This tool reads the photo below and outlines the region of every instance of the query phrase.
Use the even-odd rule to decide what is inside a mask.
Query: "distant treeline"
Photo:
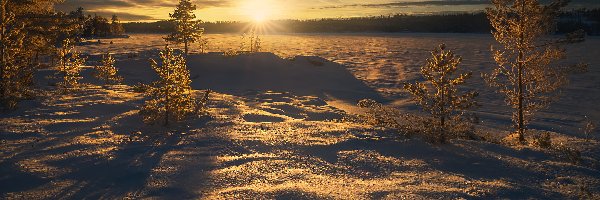
[[[84,10],[81,6],[75,11],[70,12],[68,16],[74,20],[79,26],[79,32],[78,36],[86,38],[95,37],[110,37],[119,36],[124,33],[124,28],[117,15],[112,15],[111,19],[96,15],[93,16],[89,15],[84,15]]]
[[[490,33],[491,27],[485,13],[480,12],[478,13],[464,13],[448,14],[426,15],[412,15],[400,14],[388,16],[344,18],[339,18],[308,20],[278,20],[270,22],[272,24],[264,29],[267,31],[289,33],[311,33],[366,32],[423,32],[446,33]],[[572,32],[572,30],[583,29],[590,35],[600,35],[600,9],[587,10],[574,10],[563,13],[560,17],[558,25],[558,33]],[[125,23],[124,27],[127,33],[168,33],[174,31],[174,24],[169,21],[159,21],[157,22],[139,22]],[[252,25],[248,22],[218,21],[220,22],[206,22],[200,23],[207,33],[236,33],[244,31]]]

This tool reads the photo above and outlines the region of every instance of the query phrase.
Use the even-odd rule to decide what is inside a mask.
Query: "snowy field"
[[[431,145],[419,139],[407,139],[385,130],[343,120],[347,116],[362,111],[354,106],[359,99],[372,98],[411,113],[419,113],[418,109],[401,90],[401,82],[419,80],[420,66],[439,43],[443,43],[463,57],[462,66],[475,74],[468,86],[481,94],[476,112],[481,118],[480,131],[500,138],[510,130],[510,111],[503,99],[484,84],[479,74],[491,70],[494,65],[489,52],[493,41],[490,35],[460,34],[269,35],[262,37],[263,51],[270,52],[224,58],[220,52],[240,47],[240,35],[206,35],[209,41],[208,53],[187,56],[193,88],[197,90],[212,89],[209,106],[212,117],[192,120],[168,127],[144,125],[138,112],[145,98],[131,87],[139,82],[148,83],[155,77],[147,59],[157,57],[157,49],[163,46],[162,35],[134,35],[127,39],[103,40],[101,44],[88,44],[77,48],[89,57],[82,82],[96,84],[90,73],[99,56],[108,50],[116,54],[119,73],[125,78],[124,85],[106,87],[87,85],[84,90],[69,94],[56,93],[47,77],[53,70],[41,70],[36,79],[39,86],[48,90],[40,93],[40,98],[24,102],[17,111],[1,114],[0,198],[15,199],[121,199],[125,198],[210,199],[487,199],[494,198],[527,199],[589,199],[600,198],[600,146],[597,140],[585,141],[580,129],[585,115],[600,123],[600,38],[592,38],[571,48],[569,61],[582,61],[590,64],[590,72],[574,77],[562,94],[562,99],[540,114],[529,128],[552,131],[553,143],[562,143],[581,151],[582,162],[573,164],[560,152],[531,147],[509,147],[491,142],[456,140],[444,145]],[[192,46],[193,52],[198,52],[198,46]]]
[[[495,94],[492,89],[486,86],[480,74],[490,72],[495,65],[490,55],[490,46],[496,44],[490,34],[424,34],[408,33],[406,34],[361,34],[273,35],[263,36],[261,42],[263,51],[271,52],[282,58],[292,58],[298,55],[317,56],[345,66],[357,79],[361,80],[385,99],[380,100],[411,111],[418,111],[413,102],[408,102],[409,97],[402,92],[402,82],[420,80],[420,67],[430,55],[430,51],[437,47],[440,43],[444,43],[459,56],[463,57],[462,68],[473,72],[474,76],[469,82],[468,88],[480,92],[479,100],[482,105],[477,111],[485,124],[500,129],[510,130],[509,123],[510,110],[505,106],[503,96]],[[572,81],[563,92],[560,101],[553,104],[550,109],[543,110],[531,126],[537,129],[572,133],[577,131],[584,116],[588,116],[595,121],[600,121],[600,86],[600,37],[588,37],[586,42],[570,46],[568,63],[584,62],[590,65],[590,73],[573,76]],[[116,53],[139,52],[139,56],[146,57],[156,54],[155,48],[162,48],[164,44],[163,35],[147,34],[135,34],[129,39],[104,40],[103,44],[80,47],[80,51],[92,54],[100,54],[109,50]],[[207,52],[220,52],[239,49],[242,38],[237,34],[211,34],[206,36],[209,42],[206,48]],[[227,87],[222,84],[211,84],[207,80],[204,88]],[[198,45],[192,47],[192,52],[200,52]],[[211,77],[210,73],[199,72],[201,76]],[[296,80],[301,83],[311,81]],[[356,104],[350,100],[349,104]],[[245,41],[247,46],[250,41]],[[203,81],[201,77],[198,81]]]

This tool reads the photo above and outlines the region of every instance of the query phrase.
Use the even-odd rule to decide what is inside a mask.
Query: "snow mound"
[[[237,95],[243,95],[250,91],[275,91],[279,92],[292,91],[297,95],[339,99],[355,103],[357,101],[364,98],[381,99],[380,95],[374,90],[358,79],[342,65],[327,60],[319,57],[309,56],[299,56],[289,59],[283,59],[272,53],[257,53],[228,57],[218,53],[187,55],[188,68],[191,72],[192,84],[193,89],[210,89],[220,92]],[[139,82],[148,83],[157,77],[151,68],[147,59],[140,58],[129,60],[123,60],[116,63],[127,84],[132,85]]]

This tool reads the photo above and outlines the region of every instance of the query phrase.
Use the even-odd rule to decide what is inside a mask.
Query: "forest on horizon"
[[[264,31],[270,33],[328,33],[361,32],[420,32],[443,33],[488,33],[492,30],[489,21],[484,12],[477,12],[475,13],[461,13],[426,15],[415,15],[399,14],[387,16],[362,17],[344,18],[334,18],[307,20],[275,20],[268,22],[272,28]],[[561,14],[558,20],[557,29],[557,33],[567,33],[581,29],[585,30],[588,35],[600,35],[600,8],[586,9],[566,11]],[[173,21],[163,20],[155,22],[134,22],[124,23],[123,26],[127,33],[168,33],[174,31],[174,25]],[[218,21],[216,22],[203,22],[199,25],[204,28],[206,33],[236,33],[243,32],[245,28],[250,27],[252,22],[224,21]]]

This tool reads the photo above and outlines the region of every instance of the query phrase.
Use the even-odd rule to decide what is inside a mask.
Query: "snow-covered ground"
[[[271,198],[294,199],[391,199],[522,198],[600,198],[600,149],[597,140],[585,141],[579,130],[584,115],[590,115],[592,120],[600,121],[600,111],[596,102],[600,101],[599,38],[592,38],[573,49],[571,59],[585,61],[591,64],[590,72],[576,77],[564,92],[563,98],[541,114],[531,128],[554,131],[552,142],[565,144],[582,151],[582,163],[573,165],[561,152],[529,147],[511,147],[480,141],[454,140],[444,145],[431,145],[419,139],[405,139],[389,131],[344,120],[350,113],[361,112],[354,105],[361,98],[372,98],[411,113],[419,110],[400,90],[400,82],[419,80],[419,67],[432,49],[442,41],[464,58],[463,66],[477,74],[491,70],[493,64],[489,55],[490,36],[464,34],[374,34],[370,35],[268,35],[263,38],[264,50],[274,52],[228,57],[215,53],[187,56],[193,88],[197,90],[213,89],[209,106],[212,117],[191,120],[168,127],[144,125],[138,112],[144,98],[131,87],[139,82],[149,83],[155,76],[148,62],[162,45],[161,35],[134,35],[128,39],[104,40],[102,44],[92,44],[79,47],[81,51],[90,55],[88,65],[94,65],[99,55],[108,49],[117,54],[119,73],[125,77],[124,85],[105,87],[90,85],[69,95],[54,91],[46,78],[53,70],[41,70],[37,77],[39,87],[47,89],[38,99],[24,102],[17,111],[1,114],[0,197],[12,199],[82,199],[162,198],[177,199],[258,199]],[[482,120],[480,128],[483,132],[500,137],[509,129],[509,110],[499,96],[483,85],[481,78],[475,76],[468,88],[479,90],[482,107],[477,110]],[[210,43],[208,50],[214,52],[237,48],[241,38],[236,35],[208,35]],[[95,84],[89,66],[83,73],[85,83]]]

